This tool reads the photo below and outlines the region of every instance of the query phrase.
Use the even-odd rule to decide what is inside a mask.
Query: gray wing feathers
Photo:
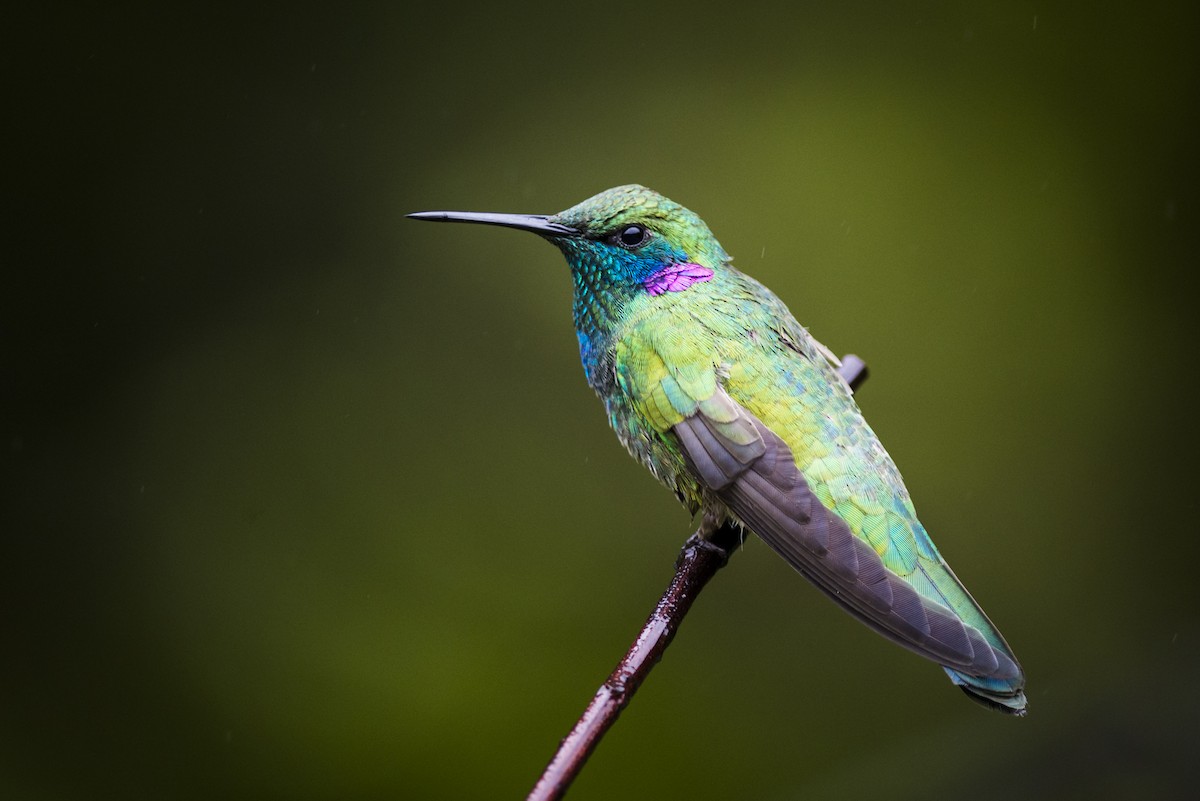
[[[723,489],[746,471],[747,467],[764,454],[765,447],[761,438],[756,438],[748,444],[743,445],[733,442],[720,431],[722,424],[713,423],[699,413],[674,428],[693,466],[707,486],[714,490]],[[685,425],[688,420],[702,420],[703,424],[692,426]]]
[[[816,499],[786,443],[746,409],[739,407],[742,422],[753,426],[758,436],[748,444],[738,444],[722,433],[731,423],[717,423],[699,412],[673,427],[686,457],[706,486],[746,525],[824,593],[882,635],[934,661],[973,675],[1003,678],[1019,676],[1019,669],[1007,655],[990,646],[978,631],[963,624],[951,610],[922,597],[900,577],[888,570],[872,547],[854,535],[845,522]],[[750,439],[741,428],[738,440]]]

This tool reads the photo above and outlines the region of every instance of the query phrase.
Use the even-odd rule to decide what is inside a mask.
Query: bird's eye
[[[614,243],[629,248],[634,248],[644,243],[648,237],[648,232],[646,228],[640,225],[633,224],[627,226],[610,236],[609,240]]]

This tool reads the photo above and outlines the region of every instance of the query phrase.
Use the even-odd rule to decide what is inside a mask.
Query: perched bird
[[[1002,712],[1021,715],[1026,709],[1023,672],[1006,642],[946,564],[917,517],[899,471],[868,424],[837,369],[837,358],[807,333],[773,292],[737,269],[704,222],[695,213],[643,186],[631,185],[612,188],[551,216],[461,212],[421,212],[408,216],[423,220],[490,224],[531,231],[559,246],[572,270],[574,319],[586,379],[603,402],[611,425],[623,445],[694,513],[702,512],[701,533],[711,533],[728,520],[755,533],[829,597],[878,633],[943,666],[952,681],[978,702]]]

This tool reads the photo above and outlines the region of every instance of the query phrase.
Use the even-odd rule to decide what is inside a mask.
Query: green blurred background
[[[853,3],[632,5],[292,4],[222,11],[209,5],[26,10],[5,24],[6,226],[0,317],[4,414],[0,795],[6,798],[486,799],[522,797],[664,588],[692,521],[618,446],[579,371],[563,259],[535,237],[492,229],[417,225],[401,215],[421,208],[553,212],[617,183],[644,182],[702,214],[740,266],[773,288],[820,340],[873,366],[860,402],[896,460],[939,547],[1012,643],[1029,674],[1030,717],[1013,721],[974,707],[934,668],[856,625],[754,541],[702,596],[673,647],[572,789],[571,799],[1182,798],[1200,760],[1195,378],[1197,18],[1184,4],[929,3],[896,7]]]

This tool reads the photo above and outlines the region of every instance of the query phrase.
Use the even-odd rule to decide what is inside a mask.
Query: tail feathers
[[[1019,678],[1014,680],[997,679],[967,675],[947,667],[945,670],[952,682],[959,687],[973,700],[991,709],[1004,713],[1023,717],[1027,710],[1027,700],[1023,690],[1023,680]]]

